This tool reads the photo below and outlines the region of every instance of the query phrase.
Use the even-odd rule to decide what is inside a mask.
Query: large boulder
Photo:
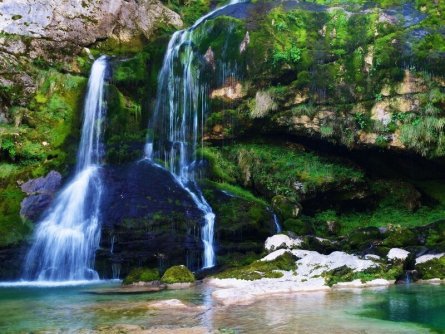
[[[161,282],[168,284],[185,283],[192,283],[196,281],[195,277],[191,271],[186,267],[183,265],[177,265],[179,266],[174,266],[166,270],[164,274],[161,279]]]
[[[21,207],[20,214],[22,218],[32,220],[30,221],[35,221],[49,206],[60,187],[62,178],[61,174],[56,171],[50,171],[45,177],[41,177],[34,179],[32,179],[21,185],[21,190],[28,195],[21,203]]]

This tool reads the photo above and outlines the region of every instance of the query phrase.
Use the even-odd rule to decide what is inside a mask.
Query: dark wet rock
[[[325,239],[312,236],[307,236],[304,238],[304,242],[301,248],[313,251],[315,251],[321,254],[328,255],[335,251],[338,251],[340,246],[337,242],[329,240],[330,239]]]
[[[202,213],[196,207],[188,193],[179,186],[170,173],[145,161],[116,166],[108,166],[104,168],[104,183],[108,185],[103,197],[102,210],[103,214],[102,219],[103,223],[100,248],[97,253],[96,267],[102,277],[113,278],[113,265],[120,267],[120,277],[125,277],[133,267],[146,267],[159,268],[161,272],[171,265],[186,263],[190,268],[195,269],[199,268],[201,263],[202,245],[200,237],[200,227],[203,222]]]
[[[0,267],[0,281],[11,281],[15,280],[20,277],[23,269],[23,265],[26,254],[27,249],[25,244],[20,245],[2,249],[0,249],[0,263],[2,264]]]
[[[215,247],[218,258],[218,264],[224,265],[227,261],[238,260],[247,254],[261,253],[265,239],[276,232],[276,228],[273,219],[272,211],[263,203],[238,196],[229,192],[215,189],[209,185],[205,185],[203,189],[204,194],[207,200],[212,207],[216,216],[215,223]]]
[[[30,180],[21,185],[21,190],[28,195],[21,203],[20,215],[25,219],[33,221],[37,220],[39,217],[49,206],[60,187],[62,178],[61,174],[56,171],[51,171],[46,176]]]
[[[380,241],[383,237],[380,231],[377,227],[366,227],[364,228],[360,228],[353,231],[348,235],[348,243],[351,249],[363,250],[367,250],[372,247]]]

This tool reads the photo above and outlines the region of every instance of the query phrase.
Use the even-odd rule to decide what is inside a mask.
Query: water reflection
[[[442,332],[445,328],[445,286],[420,286],[413,284],[408,287],[394,287],[390,289],[327,291],[295,294],[284,296],[271,296],[261,299],[250,305],[238,305],[226,307],[219,306],[212,297],[212,289],[203,285],[188,290],[166,291],[151,294],[131,295],[98,295],[87,293],[98,289],[98,286],[67,287],[61,288],[0,288],[0,333],[15,333],[37,331],[74,331],[82,329],[91,329],[118,324],[129,324],[138,325],[144,328],[199,328],[212,332],[220,329],[242,333],[386,333],[429,333],[431,328]],[[152,307],[153,301],[178,299],[188,306],[185,307]],[[110,284],[101,287],[109,288]]]

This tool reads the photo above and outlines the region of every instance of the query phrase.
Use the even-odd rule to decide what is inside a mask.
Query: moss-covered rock
[[[192,283],[196,280],[194,275],[188,268],[183,265],[178,265],[180,266],[173,266],[166,270],[161,279],[161,282],[168,284],[183,283]]]
[[[150,268],[135,268],[130,271],[130,272],[125,278],[122,283],[127,285],[140,282],[149,282],[156,281],[160,280],[160,275],[159,270]]]
[[[230,269],[216,275],[214,277],[223,279],[228,278],[233,278],[245,280],[255,280],[263,278],[279,278],[284,275],[278,271],[287,271],[296,270],[297,268],[295,261],[296,261],[295,257],[290,253],[287,252],[272,261],[265,261],[257,260],[246,266]]]
[[[383,246],[392,247],[401,247],[414,246],[419,243],[416,235],[414,231],[408,229],[404,229],[399,227],[397,228],[393,228],[387,232],[382,244]]]
[[[415,268],[418,272],[419,273],[419,277],[423,279],[433,279],[437,278],[441,279],[445,279],[445,256],[441,256],[443,257],[433,259],[422,263],[416,264]]]
[[[396,265],[381,265],[377,267],[373,267],[359,272],[354,271],[348,267],[344,266],[337,268],[331,271],[327,272],[323,275],[328,286],[332,286],[340,282],[349,282],[358,279],[360,279],[363,283],[377,279],[395,280],[402,276],[404,273],[403,265],[400,264]]]

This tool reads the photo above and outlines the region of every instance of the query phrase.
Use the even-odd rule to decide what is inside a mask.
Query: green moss
[[[419,277],[423,279],[435,279],[433,278],[445,279],[445,257],[440,257],[442,258],[433,259],[429,261],[419,264],[418,263],[415,267],[416,269],[419,273]]]
[[[295,201],[281,195],[278,195],[272,198],[272,206],[275,212],[280,216],[281,220],[285,220],[289,218],[292,218],[297,217],[301,209]]]
[[[406,245],[416,243],[414,235],[409,231],[405,233],[406,229],[418,226],[426,225],[444,218],[444,208],[443,196],[444,186],[442,180],[430,181],[421,181],[415,182],[415,186],[419,188],[425,197],[421,197],[421,195],[412,184],[394,180],[368,180],[370,194],[365,210],[353,210],[345,211],[329,209],[318,212],[315,216],[316,225],[327,221],[337,221],[341,226],[341,234],[345,234],[354,233],[358,228],[367,227],[386,227],[390,229],[394,235],[388,236],[387,244],[394,247],[402,243]]]
[[[191,271],[186,267],[184,265],[180,265],[178,266],[174,266],[167,269],[161,279],[161,282],[168,284],[181,283],[192,283],[196,281],[195,277]]]
[[[234,183],[236,175],[236,165],[229,161],[223,157],[220,151],[215,148],[209,147],[203,147],[197,150],[197,155],[208,162],[210,166],[209,170],[211,178],[219,182],[228,183]]]
[[[13,245],[23,241],[32,230],[32,224],[27,221],[23,222],[19,214],[20,210],[20,203],[25,196],[17,186],[13,185],[10,185],[4,188],[0,188],[0,247],[4,247]]]
[[[393,228],[388,232],[388,236],[385,239],[382,244],[383,246],[394,247],[399,247],[414,246],[418,243],[417,236],[413,231],[407,229],[403,229],[399,227]]]
[[[340,267],[328,272],[324,273],[323,276],[327,285],[332,286],[340,282],[348,282],[359,279],[364,283],[376,279],[380,279],[395,280],[401,276],[404,272],[403,265],[399,264],[400,265],[389,266],[391,265],[381,265],[377,267],[369,268],[363,271],[357,272],[346,266]]]
[[[304,194],[321,188],[340,187],[343,182],[357,182],[363,179],[362,172],[346,165],[323,158],[292,145],[252,144],[246,143],[225,147],[221,151],[228,160],[238,165],[238,179],[245,185],[255,185],[255,189],[263,195],[270,198],[277,195],[282,195],[294,201]]]
[[[252,193],[245,189],[238,186],[226,183],[216,183],[212,182],[209,184],[217,189],[229,194],[229,195],[249,201],[256,202],[264,206],[267,206],[267,202],[260,198],[252,194]]]
[[[295,259],[292,254],[286,253],[272,261],[262,261],[258,260],[246,266],[235,268],[230,269],[216,275],[215,277],[223,279],[226,278],[233,278],[245,280],[255,280],[263,278],[279,278],[284,275],[278,271],[287,271],[296,270],[296,266]]]
[[[123,284],[127,284],[126,285],[135,283],[140,282],[147,282],[156,281],[160,280],[160,274],[158,270],[157,269],[145,268],[136,268],[131,270],[129,274],[127,275],[123,281]]]

